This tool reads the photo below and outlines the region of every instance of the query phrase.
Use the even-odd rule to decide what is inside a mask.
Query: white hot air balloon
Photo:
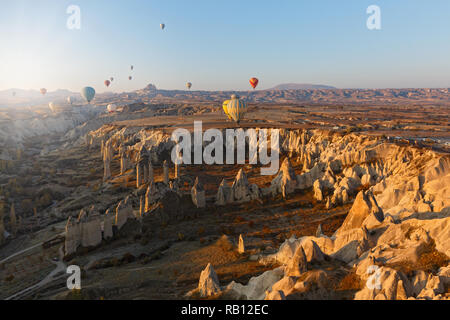
[[[76,99],[72,96],[68,96],[70,97],[67,97],[67,101],[71,106],[75,100]]]
[[[107,109],[109,113],[113,113],[117,111],[117,105],[113,104],[109,104],[107,107]]]
[[[52,113],[56,113],[57,110],[56,105],[54,102],[50,102],[49,105],[49,109],[50,109]]]

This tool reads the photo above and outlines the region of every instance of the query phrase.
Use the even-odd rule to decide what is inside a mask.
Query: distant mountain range
[[[324,89],[336,89],[336,88],[332,86],[322,85],[311,84],[295,83],[288,83],[284,84],[281,84],[267,90],[305,90]]]

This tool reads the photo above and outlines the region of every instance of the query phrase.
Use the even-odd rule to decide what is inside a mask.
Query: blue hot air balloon
[[[84,87],[81,91],[81,95],[85,98],[88,103],[90,103],[93,99],[95,96],[95,90],[91,87]]]

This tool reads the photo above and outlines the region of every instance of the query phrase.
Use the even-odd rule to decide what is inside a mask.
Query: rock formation
[[[261,199],[261,192],[259,188],[256,184],[249,184],[247,177],[243,169],[240,169],[232,185],[231,190],[231,199],[235,202],[247,202],[252,200]]]
[[[233,202],[232,195],[232,191],[230,187],[226,182],[227,181],[223,180],[222,181],[218,189],[218,191],[216,197],[216,205],[221,206],[223,206],[229,203]]]
[[[169,185],[169,165],[166,159],[163,164],[163,180],[164,184]]]
[[[283,162],[278,174],[271,183],[271,190],[273,195],[282,194],[285,199],[288,194],[292,193],[296,190],[297,186],[297,177],[293,168],[292,167],[290,162],[287,157]]]
[[[206,206],[206,202],[205,191],[202,183],[200,183],[198,176],[195,181],[194,185],[191,190],[191,195],[193,203],[197,208],[203,208]]]
[[[200,276],[198,288],[200,296],[202,297],[206,297],[215,296],[221,293],[221,290],[219,281],[216,273],[210,263],[209,263],[206,268],[202,271]]]
[[[380,223],[384,221],[384,215],[382,209],[378,205],[372,192],[370,191],[365,192],[361,191],[357,196],[355,201],[350,211],[343,224],[339,230],[340,233],[353,229],[362,227],[364,225],[369,225],[369,227]]]
[[[238,251],[240,254],[244,254],[245,252],[245,247],[243,238],[242,234],[239,236]]]
[[[115,226],[120,230],[125,223],[126,223],[128,219],[133,218],[135,218],[132,207],[131,200],[128,196],[125,200],[120,201],[116,209]]]
[[[300,276],[307,271],[307,259],[304,250],[302,246],[299,246],[291,259],[288,263],[285,270],[285,276],[289,277],[290,276],[298,277]]]

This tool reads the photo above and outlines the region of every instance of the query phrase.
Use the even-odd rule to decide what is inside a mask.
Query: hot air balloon
[[[113,113],[117,110],[117,106],[114,104],[109,104],[107,107],[107,109],[109,113]]]
[[[51,111],[51,112],[55,113],[56,111],[56,105],[52,102],[49,103],[49,108]]]
[[[230,100],[227,106],[227,110],[229,115],[232,119],[233,120],[239,124],[240,121],[244,116],[246,112],[248,107],[246,102],[242,100],[236,95],[232,95]]]
[[[95,90],[91,87],[84,87],[81,91],[81,95],[85,98],[88,103],[90,103],[93,99],[95,96]]]
[[[230,120],[232,120],[231,116],[229,115],[227,107],[229,102],[231,101],[229,100],[225,100],[227,101],[224,101],[222,106],[225,113]]]
[[[111,76],[110,81],[113,82],[114,80],[113,76],[112,78]]]
[[[72,105],[75,99],[73,98],[75,97],[70,96],[68,97],[67,98],[67,102]]]
[[[131,64],[131,70],[135,69],[134,68],[133,64],[132,66]]]
[[[132,76],[129,76],[128,79],[131,80],[132,80]]]
[[[43,88],[41,88],[40,91],[41,94],[44,95],[47,93],[47,89]]]
[[[108,80],[105,80],[104,83],[106,87],[110,87],[108,86],[112,83]]]
[[[16,92],[12,92],[12,96],[15,97],[16,96]]]
[[[163,22],[161,25],[160,23],[160,27],[163,31],[165,29],[165,25]]]
[[[259,82],[260,81],[256,78],[251,78],[250,81],[250,83],[254,90],[256,88]]]
[[[191,82],[187,82],[186,85],[186,87],[190,90],[192,86],[192,83]]]

